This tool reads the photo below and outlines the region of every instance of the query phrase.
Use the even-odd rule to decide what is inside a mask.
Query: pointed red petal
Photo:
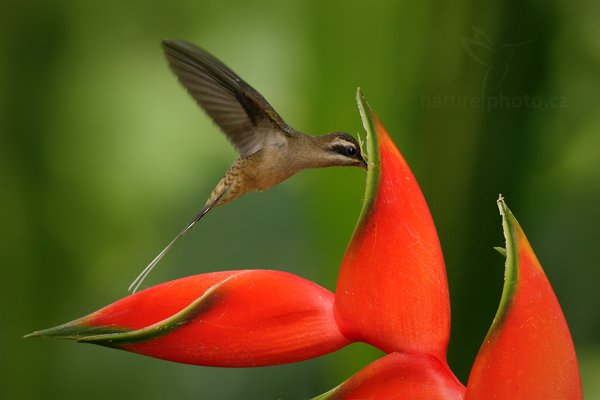
[[[392,353],[367,366],[339,386],[313,400],[351,400],[361,399],[378,400],[401,399],[452,400],[462,400],[464,395],[464,387],[448,368],[446,364],[429,355],[422,355],[398,353]]]
[[[349,343],[339,331],[332,313],[334,295],[330,292],[311,282],[294,275],[277,271],[247,270],[210,273],[185,278],[158,285],[122,299],[88,316],[58,327],[34,333],[33,336],[55,336],[114,347],[172,361],[209,366],[238,367],[260,366],[294,362],[311,358],[331,352]]]
[[[359,94],[358,101],[369,142],[369,169],[366,194],[361,217],[343,261],[336,292],[336,315],[341,328],[345,335],[355,340],[365,341],[387,352],[397,351],[415,353],[428,353],[445,362],[450,325],[450,311],[448,289],[444,262],[435,227],[423,196],[411,171],[378,119]]]
[[[582,391],[576,356],[569,331],[558,301],[544,272],[519,224],[501,198],[499,205],[502,216],[507,247],[506,274],[501,302],[492,326],[476,359],[467,386],[467,399],[582,399]]]

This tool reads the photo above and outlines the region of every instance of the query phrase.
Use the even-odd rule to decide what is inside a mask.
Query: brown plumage
[[[167,59],[172,70],[189,93],[223,132],[241,155],[231,166],[208,198],[203,208],[194,218],[158,255],[142,272],[129,287],[135,292],[147,275],[179,238],[183,235],[212,208],[226,204],[251,191],[265,191],[303,169],[336,166],[359,166],[366,169],[367,165],[362,156],[359,144],[351,135],[341,132],[335,132],[316,137],[304,134],[287,125],[279,115],[259,93],[216,58],[204,50],[184,41],[164,40],[162,44]]]

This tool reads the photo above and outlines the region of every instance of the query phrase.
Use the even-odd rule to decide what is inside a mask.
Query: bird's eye
[[[347,155],[350,156],[355,156],[356,154],[356,150],[355,148],[350,146],[351,147],[347,147],[346,152]]]

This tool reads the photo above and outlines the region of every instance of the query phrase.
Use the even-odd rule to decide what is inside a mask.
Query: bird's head
[[[327,166],[357,166],[367,170],[368,166],[361,153],[361,148],[357,140],[349,134],[342,132],[333,132],[319,137],[320,147],[325,152],[324,160],[327,164]]]

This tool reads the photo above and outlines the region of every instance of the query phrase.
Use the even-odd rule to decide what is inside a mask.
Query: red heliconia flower
[[[380,122],[358,91],[357,99],[368,141],[369,168],[365,201],[357,227],[343,261],[335,295],[314,283],[283,271],[247,270],[209,273],[184,278],[158,285],[129,296],[87,316],[63,325],[27,335],[60,337],[117,348],[172,361],[209,366],[234,367],[265,366],[304,360],[334,351],[354,341],[364,341],[390,354],[369,365],[340,385],[315,399],[346,400],[429,399],[582,399],[582,391],[575,352],[566,322],[554,293],[522,230],[502,199],[498,202],[501,212],[506,240],[506,278],[499,310],[474,365],[466,388],[455,378],[446,361],[450,324],[450,307],[444,262],[436,231],[424,198],[412,173]]]

